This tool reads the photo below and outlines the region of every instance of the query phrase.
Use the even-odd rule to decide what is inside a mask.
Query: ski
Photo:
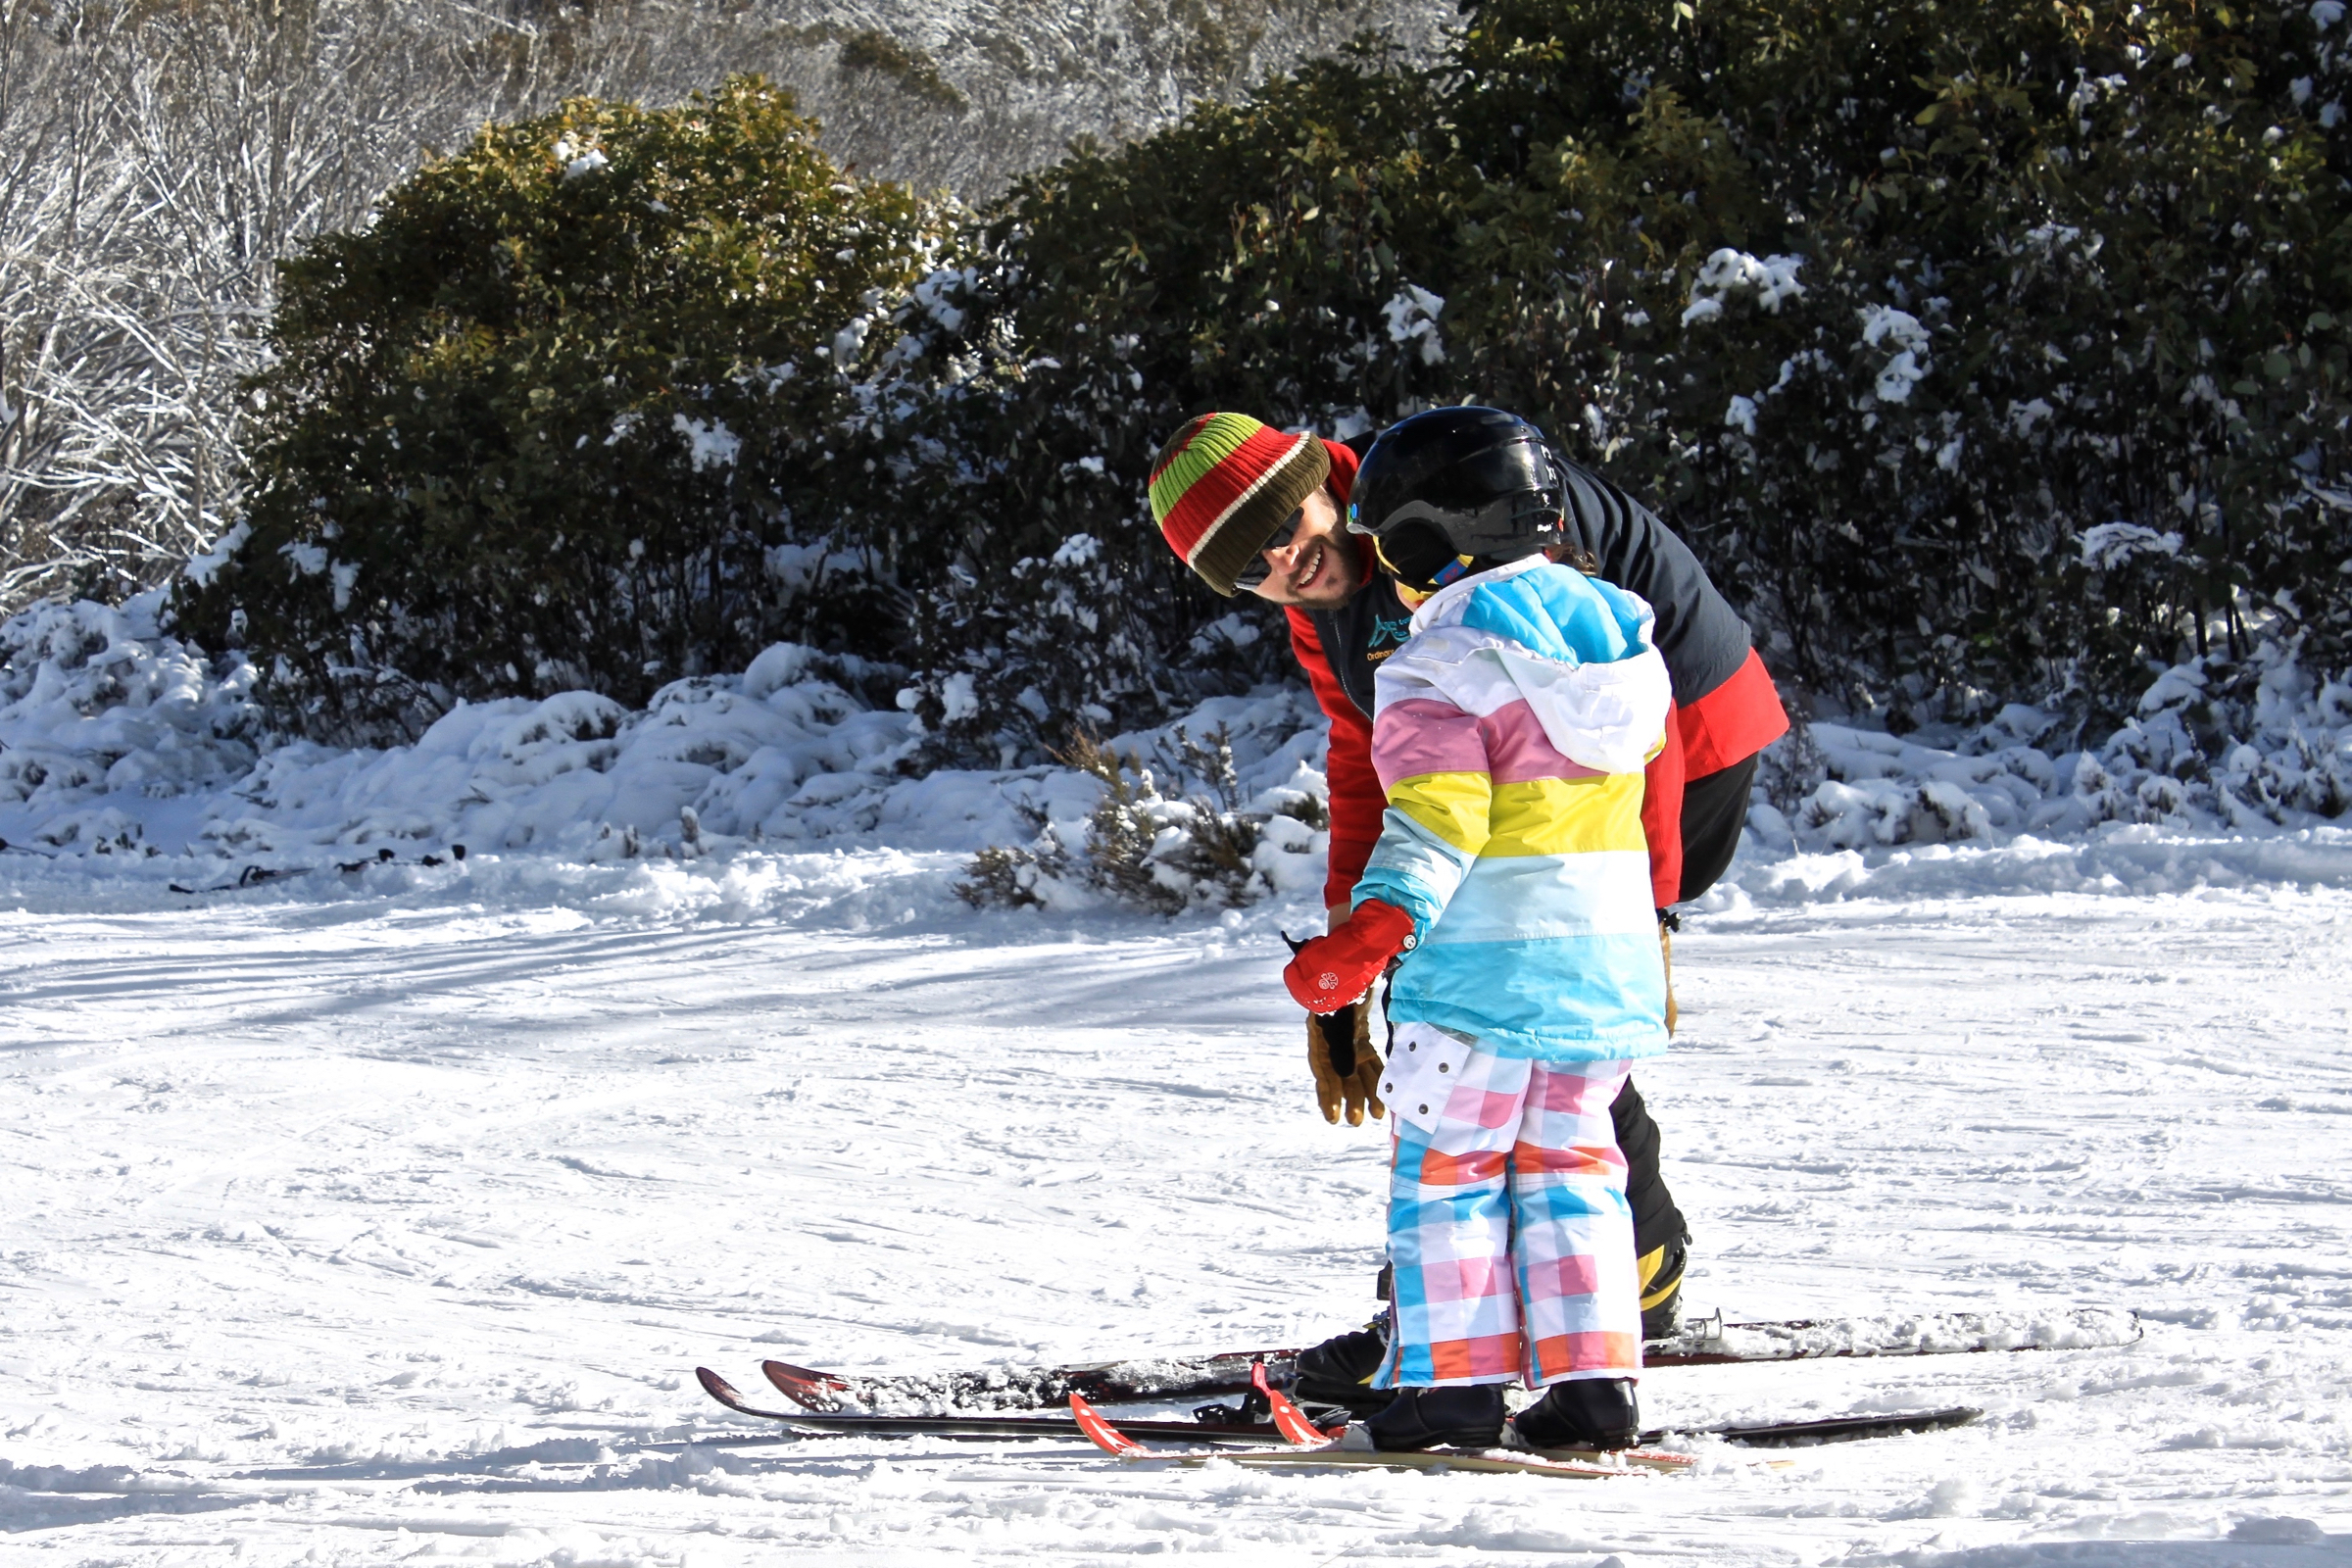
[[[1196,1357],[1150,1358],[1046,1368],[996,1368],[929,1374],[868,1376],[829,1373],[776,1361],[762,1363],[769,1380],[784,1396],[813,1411],[832,1413],[880,1412],[936,1415],[1053,1407],[1075,1392],[1100,1404],[1248,1393],[1253,1364],[1262,1363],[1274,1387],[1288,1388],[1296,1374],[1297,1349],[1271,1348]],[[2136,1341],[2142,1332],[2134,1313],[2113,1309],[2085,1308],[2039,1313],[1930,1313],[1726,1324],[1719,1314],[1643,1347],[1644,1368],[1815,1359],[2120,1347]]]
[[[1276,1383],[1286,1385],[1295,1374],[1297,1349],[1282,1348],[1193,1357],[1139,1359],[1048,1368],[993,1368],[977,1371],[869,1377],[827,1373],[773,1360],[762,1362],[763,1372],[780,1393],[813,1410],[831,1412],[915,1407],[927,1413],[1051,1408],[1075,1392],[1102,1404],[1248,1393],[1252,1386],[1252,1365],[1262,1363]]]
[[[715,1401],[740,1414],[779,1424],[791,1432],[824,1436],[935,1437],[960,1441],[1048,1440],[1066,1441],[1087,1438],[1081,1419],[1071,1416],[966,1415],[907,1416],[763,1408],[753,1403],[715,1371],[698,1366],[697,1379]],[[1740,1446],[1808,1446],[1942,1430],[1975,1422],[1984,1412],[1974,1407],[1958,1406],[1925,1411],[1777,1422],[1655,1428],[1643,1431],[1639,1441],[1645,1446],[1680,1438],[1713,1437]],[[1170,1420],[1124,1420],[1118,1426],[1130,1439],[1201,1445],[1267,1446],[1282,1440],[1286,1434],[1274,1422],[1212,1422]],[[1310,1417],[1298,1414],[1322,1443],[1335,1436],[1340,1426],[1315,1427]],[[1282,1408],[1297,1411],[1286,1398]]]
[[[2081,1308],[2042,1312],[1945,1312],[1726,1324],[1719,1313],[1690,1325],[1672,1339],[1647,1343],[1642,1352],[1643,1367],[1708,1365],[1828,1358],[1907,1356],[2040,1349],[2114,1348],[2136,1342],[2144,1332],[2134,1312],[2109,1308]]]
[[[1651,1430],[1642,1433],[1641,1441],[1646,1445],[1672,1437],[1713,1436],[1741,1446],[1801,1446],[1946,1430],[1972,1424],[1984,1415],[1981,1407],[1953,1406],[1922,1411],[1750,1424],[1725,1424],[1699,1428]]]
[[[764,1408],[755,1405],[721,1376],[708,1367],[696,1367],[696,1375],[706,1392],[717,1402],[738,1413],[808,1433],[877,1437],[939,1437],[963,1441],[999,1441],[1008,1439],[1079,1440],[1085,1436],[1077,1420],[1068,1416],[994,1416],[976,1415],[904,1416]],[[1272,1423],[1221,1423],[1162,1420],[1126,1423],[1138,1437],[1213,1444],[1264,1445],[1282,1440],[1282,1432]]]
[[[1691,1455],[1638,1448],[1605,1452],[1581,1450],[1536,1451],[1497,1447],[1478,1450],[1441,1448],[1390,1452],[1348,1446],[1344,1435],[1317,1446],[1179,1449],[1153,1448],[1134,1440],[1128,1424],[1113,1424],[1102,1416],[1081,1395],[1072,1394],[1068,1399],[1078,1425],[1099,1448],[1124,1461],[1140,1460],[1199,1464],[1213,1460],[1256,1467],[1351,1467],[1438,1469],[1546,1475],[1569,1479],[1610,1479],[1644,1473],[1687,1471],[1696,1463]]]

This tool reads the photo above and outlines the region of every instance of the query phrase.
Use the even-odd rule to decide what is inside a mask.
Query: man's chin
[[[1344,607],[1354,595],[1356,585],[1335,578],[1318,584],[1310,591],[1297,597],[1294,601],[1298,607],[1311,610],[1334,610]]]
[[[1296,593],[1291,601],[1301,608],[1313,610],[1333,610],[1343,607],[1353,597],[1359,586],[1341,561],[1332,559],[1320,578],[1304,591]]]

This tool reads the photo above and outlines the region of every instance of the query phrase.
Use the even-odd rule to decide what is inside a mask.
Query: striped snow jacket
[[[1653,613],[1639,596],[1534,556],[1447,586],[1414,612],[1409,640],[1378,668],[1372,757],[1388,801],[1381,834],[1352,901],[1381,900],[1413,915],[1416,940],[1393,978],[1388,1010],[1393,1022],[1422,1021],[1468,1037],[1497,1054],[1557,1061],[1644,1056],[1665,1051],[1665,985],[1642,817],[1644,761],[1662,745],[1671,693],[1667,669],[1652,642]]]

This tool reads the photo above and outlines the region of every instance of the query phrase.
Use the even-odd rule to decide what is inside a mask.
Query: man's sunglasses
[[[1236,588],[1243,590],[1252,590],[1261,585],[1270,577],[1272,568],[1266,558],[1266,552],[1286,548],[1292,543],[1303,520],[1304,509],[1302,505],[1271,534],[1259,550],[1234,577]]]

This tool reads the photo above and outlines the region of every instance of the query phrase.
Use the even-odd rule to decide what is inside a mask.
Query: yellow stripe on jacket
[[[1494,785],[1485,772],[1446,771],[1397,781],[1389,793],[1391,806],[1465,857],[1492,858],[1646,850],[1641,819],[1645,778],[1641,774],[1598,775],[1575,779],[1537,779]]]
[[[1389,805],[1467,858],[1480,855],[1490,839],[1490,810],[1494,792],[1490,775],[1484,771],[1441,771],[1398,780],[1389,791]]]
[[[1647,852],[1641,816],[1646,779],[1640,772],[1567,779],[1546,778],[1508,783],[1494,788],[1489,815],[1489,838],[1479,853],[1484,858],[1523,857],[1621,851]]]

